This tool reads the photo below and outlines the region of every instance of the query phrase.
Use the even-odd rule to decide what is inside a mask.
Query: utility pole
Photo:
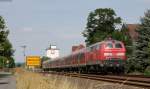
[[[26,52],[26,47],[28,46],[24,45],[20,47],[23,48],[23,54],[25,60],[26,55],[25,50]]]

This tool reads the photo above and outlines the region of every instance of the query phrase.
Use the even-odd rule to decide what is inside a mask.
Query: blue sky
[[[23,52],[23,49],[19,46],[26,45],[27,45],[26,54],[29,55],[38,55],[42,56],[45,55],[45,49],[51,44],[56,44],[60,50],[61,57],[62,56],[63,56],[70,53],[71,51],[71,46],[74,45],[81,44],[79,43],[84,44],[84,39],[81,33],[85,28],[86,26],[87,21],[87,17],[89,13],[97,8],[113,8],[118,16],[120,16],[123,20],[123,22],[128,23],[139,23],[139,21],[140,17],[144,15],[144,12],[148,9],[150,9],[150,0],[10,0],[2,1],[0,0],[0,15],[3,16],[10,31],[9,38],[12,43],[15,50],[16,50],[14,56],[16,60],[16,62],[24,62],[22,50]]]

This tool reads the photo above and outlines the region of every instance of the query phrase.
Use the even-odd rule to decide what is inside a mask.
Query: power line
[[[26,48],[28,46],[24,45],[20,47],[23,48],[23,55],[25,59],[26,56],[26,52],[25,54]]]

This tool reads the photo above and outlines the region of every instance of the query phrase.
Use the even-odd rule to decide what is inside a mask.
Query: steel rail
[[[61,72],[41,72],[44,74],[49,74],[60,75],[74,77],[82,78],[87,79],[102,81],[114,83],[119,83],[123,85],[130,85],[138,87],[146,88],[150,89],[150,77],[139,75],[103,75],[87,74],[73,73]]]

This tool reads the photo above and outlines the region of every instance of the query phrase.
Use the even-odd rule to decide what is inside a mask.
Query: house
[[[136,30],[139,26],[139,24],[123,24],[121,31],[121,32],[125,33],[125,34],[130,36],[132,40],[132,41],[136,41],[138,38],[138,32],[137,34]]]
[[[85,48],[86,47],[82,44],[79,45],[73,46],[72,47],[72,52],[74,52],[81,49]]]

